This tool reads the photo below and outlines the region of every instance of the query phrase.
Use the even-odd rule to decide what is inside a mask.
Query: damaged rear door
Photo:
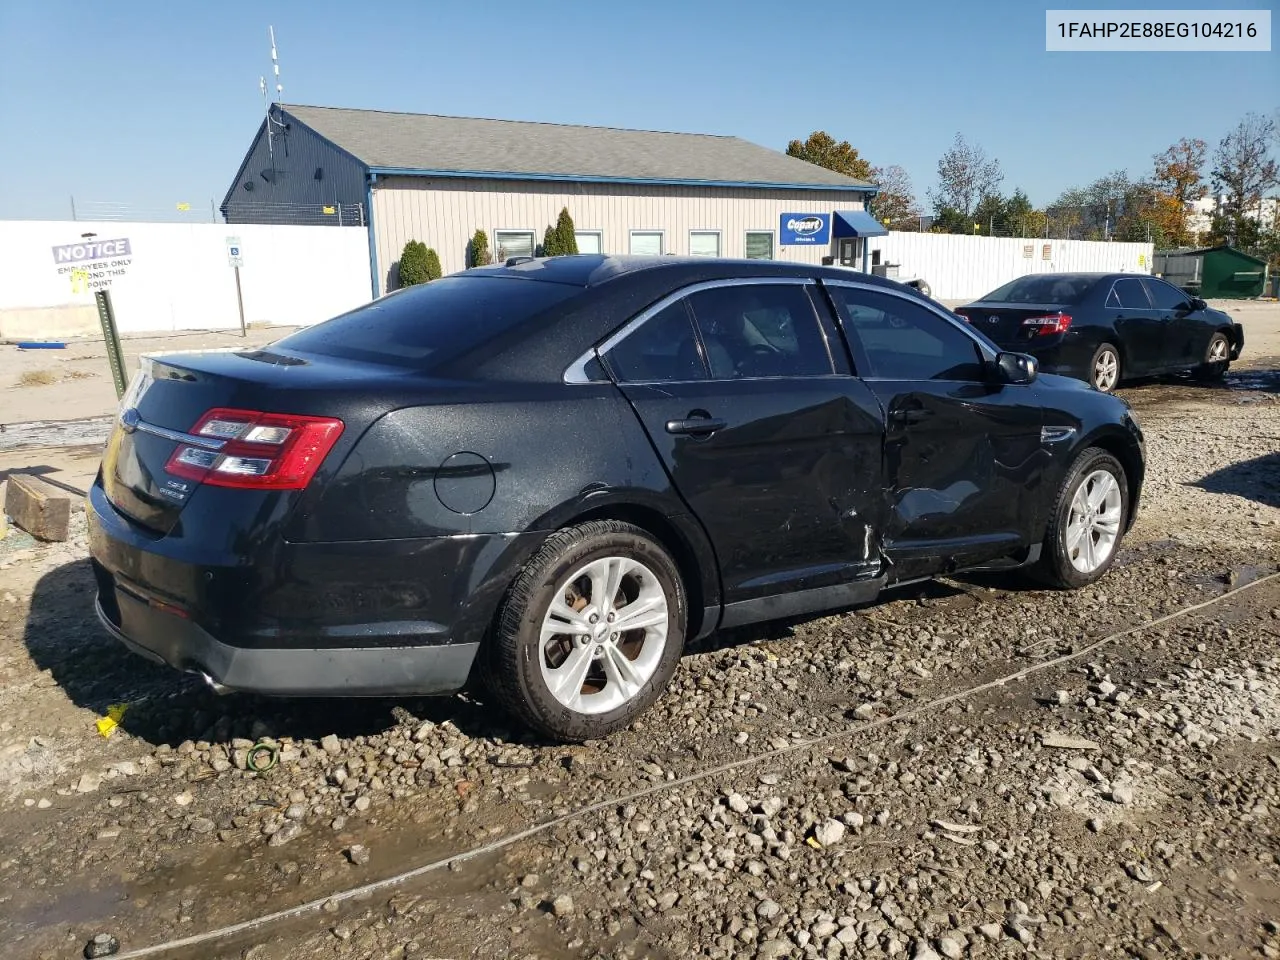
[[[860,373],[885,410],[884,491],[888,516],[885,549],[895,579],[918,576],[1007,556],[1030,544],[1038,523],[1039,483],[1047,456],[1040,436],[1044,416],[1033,385],[997,384],[987,374],[987,360],[976,340],[958,326],[913,298],[869,286],[833,282],[827,283],[852,346]]]
[[[689,288],[655,305],[600,349],[612,375],[641,420],[678,493],[705,528],[717,554],[726,606],[721,626],[772,616],[785,616],[868,600],[878,592],[883,422],[879,405],[867,386],[850,375],[847,353],[829,318],[820,322],[813,297],[822,295],[813,282],[772,279],[717,281]]]

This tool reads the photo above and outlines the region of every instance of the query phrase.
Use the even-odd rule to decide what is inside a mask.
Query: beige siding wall
[[[859,194],[840,191],[792,191],[728,188],[663,187],[494,180],[460,180],[395,177],[378,180],[373,193],[373,216],[381,290],[386,291],[404,243],[413,238],[437,249],[445,274],[464,269],[467,244],[476,229],[485,229],[493,249],[495,229],[524,229],[533,231],[539,243],[546,227],[555,223],[561,209],[567,206],[578,230],[602,230],[605,253],[627,254],[631,230],[664,230],[666,253],[688,254],[690,230],[720,230],[722,256],[743,257],[746,230],[772,231],[776,259],[815,263],[832,251],[829,247],[777,245],[780,213],[829,213],[837,209],[860,209]]]

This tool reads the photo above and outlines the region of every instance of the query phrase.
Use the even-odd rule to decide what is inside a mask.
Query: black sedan
[[[959,570],[1024,568],[1060,589],[1091,583],[1107,570],[1133,517],[1144,475],[1143,437],[1126,404],[1068,379],[1038,375],[1034,358],[999,350],[931,301],[895,283],[842,270],[772,262],[582,256],[508,262],[398,292],[261,349],[155,358],[130,387],[88,501],[99,616],[110,632],[140,654],[204,676],[214,688],[282,695],[407,695],[455,692],[478,670],[498,700],[529,725],[560,739],[593,738],[625,726],[662,693],[687,641],[726,627],[868,603],[887,587]]]
[[[1156,277],[1130,274],[1061,273],[1027,275],[1005,285],[955,312],[1003,349],[1022,351],[1036,356],[1043,370],[1084,380],[1103,392],[1112,392],[1124,378],[1189,371],[1201,379],[1220,379],[1243,349],[1243,329],[1225,313],[1209,308],[1205,302]]]

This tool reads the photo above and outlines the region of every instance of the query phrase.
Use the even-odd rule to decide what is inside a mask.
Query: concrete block
[[[67,540],[71,509],[71,495],[33,476],[12,473],[8,478],[4,511],[13,521],[15,525],[39,539],[49,541],[63,541]]]

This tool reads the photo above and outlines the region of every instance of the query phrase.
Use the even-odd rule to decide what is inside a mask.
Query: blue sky
[[[0,218],[66,218],[71,201],[114,201],[160,211],[186,201],[197,212],[220,200],[262,116],[258,77],[270,71],[267,24],[276,26],[286,102],[728,134],[779,149],[819,127],[850,141],[876,165],[903,164],[921,197],[934,182],[937,158],[960,131],[1003,163],[1006,192],[1021,185],[1038,205],[1118,167],[1143,176],[1155,153],[1185,135],[1215,143],[1245,112],[1280,109],[1280,53],[1045,53],[1043,4],[1002,0],[982,4],[937,0],[835,4],[700,0],[628,3],[382,0],[372,3],[277,0],[209,3],[0,0]],[[1214,4],[1203,0],[1190,8],[1266,8],[1256,0]]]

